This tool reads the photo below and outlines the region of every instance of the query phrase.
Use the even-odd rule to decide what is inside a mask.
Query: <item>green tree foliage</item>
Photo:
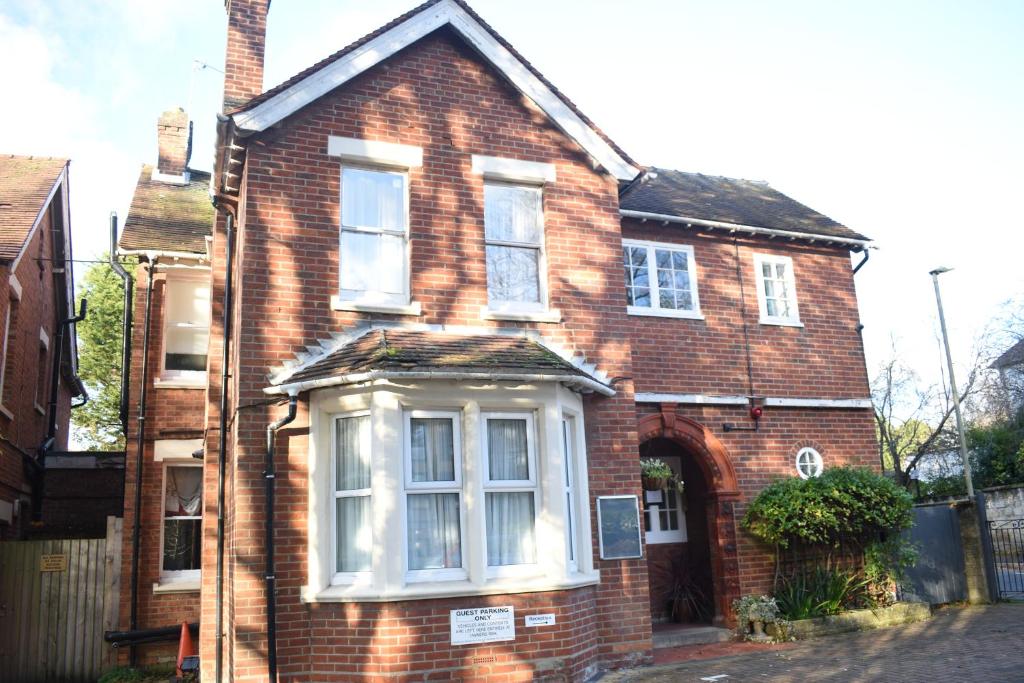
[[[913,499],[909,493],[889,479],[878,475],[867,469],[841,467],[828,469],[819,477],[807,479],[791,478],[780,479],[762,490],[751,504],[743,520],[743,526],[758,539],[778,547],[786,547],[794,543],[809,545],[835,545],[842,540],[868,544],[882,534],[896,532],[911,526]]]
[[[966,432],[968,450],[972,465],[974,488],[985,488],[1004,485],[1024,483],[1024,409],[1008,418],[1000,419],[985,423],[977,422],[969,426]],[[966,495],[966,483],[961,472],[920,483],[919,498],[939,498]]]
[[[72,424],[76,440],[88,450],[119,450],[125,448],[119,416],[123,299],[123,282],[106,263],[95,263],[86,270],[79,291],[80,298],[87,298],[89,303],[87,318],[77,324],[79,351],[79,374],[89,391],[90,399],[86,405],[72,412]],[[105,253],[100,259],[108,258]]]

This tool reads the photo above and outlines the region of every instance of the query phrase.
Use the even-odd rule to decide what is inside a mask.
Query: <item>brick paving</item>
[[[602,678],[600,683],[676,683],[712,681],[719,683],[735,683],[744,681],[801,682],[848,682],[925,683],[970,681],[998,683],[1024,682],[1024,603],[1006,603],[990,606],[950,608],[937,611],[931,620],[909,625],[802,641],[785,648],[615,672]]]

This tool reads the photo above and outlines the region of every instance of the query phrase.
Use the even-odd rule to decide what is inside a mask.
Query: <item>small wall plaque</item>
[[[68,556],[65,554],[49,554],[41,556],[40,569],[41,572],[60,572],[67,571],[68,567]]]
[[[606,560],[642,558],[641,530],[639,516],[639,503],[637,495],[598,496],[597,507],[599,534],[600,558]]]
[[[552,613],[547,614],[527,615],[524,620],[526,627],[535,627],[555,625],[556,621],[556,616]]]

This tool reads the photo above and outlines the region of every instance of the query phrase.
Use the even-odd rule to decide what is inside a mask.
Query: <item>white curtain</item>
[[[453,430],[452,420],[448,418],[412,418],[410,422],[411,456],[411,478],[413,482],[455,482]]]
[[[337,511],[337,571],[346,572],[371,571],[371,556],[372,534],[370,523],[370,495],[343,497],[336,499]]]
[[[486,497],[487,531],[487,553],[489,566],[498,566],[536,563],[536,556],[534,522],[534,496],[532,492],[487,492]]]
[[[165,517],[201,516],[202,489],[202,467],[186,466],[167,467],[165,505]]]
[[[530,479],[527,444],[527,421],[523,419],[487,419],[487,426],[489,478],[493,481],[524,481]]]
[[[459,505],[459,495],[455,493],[408,494],[408,530],[409,570],[430,569],[457,568],[462,566],[460,534]]]
[[[405,199],[405,178],[403,174],[381,172],[350,168],[345,168],[342,177],[342,226],[349,227],[377,228],[395,230],[404,230],[406,226]]]
[[[370,487],[369,443],[370,435],[370,416],[365,416],[337,419],[336,424],[336,490],[343,491],[366,489]]]
[[[371,570],[371,556],[372,534],[370,519],[370,495],[350,495],[336,498],[337,541],[336,548],[337,571],[347,572],[366,571]],[[369,416],[360,416],[336,420],[336,491],[355,491],[369,489],[370,485],[370,420]]]

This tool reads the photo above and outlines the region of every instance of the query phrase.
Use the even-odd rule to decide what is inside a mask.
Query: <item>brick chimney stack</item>
[[[191,151],[191,125],[187,113],[181,108],[165,111],[160,117],[157,124],[158,150],[158,160],[156,168],[157,173],[163,176],[182,177],[186,171]]]
[[[225,6],[228,16],[224,85],[224,110],[229,111],[263,92],[264,60],[266,37],[266,22],[271,0],[225,0]]]

